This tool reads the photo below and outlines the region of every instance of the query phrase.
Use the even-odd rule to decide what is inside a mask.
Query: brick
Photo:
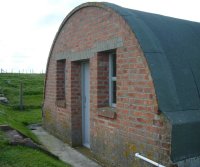
[[[147,124],[151,123],[151,120],[143,118],[136,118],[137,122]]]
[[[136,117],[141,117],[149,119],[153,119],[154,118],[154,114],[153,113],[141,112],[137,111],[139,112],[133,112],[133,115]]]
[[[104,161],[108,162],[110,166],[133,166],[136,162],[134,156],[135,151],[147,154],[156,161],[168,163],[169,159],[170,145],[170,129],[161,114],[157,116],[158,108],[154,86],[147,63],[136,37],[127,24],[121,17],[110,9],[106,9],[99,7],[85,7],[80,9],[71,16],[63,26],[56,39],[51,53],[47,73],[47,79],[45,91],[44,110],[44,125],[46,129],[68,143],[74,146],[78,146],[82,145],[81,136],[82,132],[81,93],[81,70],[80,61],[65,61],[66,69],[66,76],[64,76],[64,61],[56,61],[58,55],[65,53],[78,53],[73,55],[80,57],[95,46],[95,43],[101,44],[97,48],[106,47],[106,43],[102,41],[109,41],[115,38],[119,38],[123,40],[123,46],[116,48],[117,58],[117,101],[116,108],[113,113],[109,104],[109,73],[108,52],[95,52],[89,60],[90,68],[90,118],[91,150],[96,156]],[[66,106],[57,105],[57,99],[63,102]],[[98,111],[105,109],[109,110],[104,115]],[[65,95],[63,84],[66,77],[66,93]],[[159,152],[159,156],[153,155]],[[142,163],[136,166],[143,166]]]

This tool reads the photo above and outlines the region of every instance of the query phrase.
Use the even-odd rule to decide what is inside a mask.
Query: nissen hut
[[[91,2],[80,5],[69,13],[60,26],[53,42],[48,59],[45,86],[43,113],[43,124],[44,128],[73,147],[84,146],[91,150],[96,157],[110,166],[133,167],[144,167],[149,165],[135,156],[135,152],[165,166],[192,167],[200,166],[200,50],[200,23],[193,22],[124,8],[110,3],[95,3]]]

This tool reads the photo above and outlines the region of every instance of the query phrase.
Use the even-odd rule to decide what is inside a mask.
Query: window
[[[117,80],[116,75],[116,53],[110,53],[109,56],[109,105],[112,107],[116,107],[116,78]]]
[[[116,117],[116,78],[117,80],[116,75],[116,51],[114,50],[109,50],[111,51],[99,52],[98,51],[97,60],[97,99],[98,115],[101,116],[112,119],[115,119]]]

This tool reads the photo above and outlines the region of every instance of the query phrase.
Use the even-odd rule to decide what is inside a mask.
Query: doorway
[[[89,66],[89,62],[82,62],[81,65],[81,70],[82,78],[81,76],[82,83],[81,81],[82,87],[82,143],[84,147],[90,148],[90,83]]]

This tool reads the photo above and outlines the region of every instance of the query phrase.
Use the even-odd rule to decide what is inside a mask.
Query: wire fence
[[[17,70],[17,71],[12,69],[10,70],[6,70],[1,68],[0,71],[0,73],[9,73],[13,74],[11,73],[25,74],[45,74],[45,71],[44,70],[40,70],[39,73],[37,70],[37,72],[32,69],[27,70],[23,69],[21,70]]]

